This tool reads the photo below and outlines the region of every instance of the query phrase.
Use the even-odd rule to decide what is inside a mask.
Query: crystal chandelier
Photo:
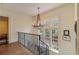
[[[43,27],[43,25],[41,23],[39,11],[40,7],[36,8],[38,9],[38,13],[36,23],[33,24],[33,27],[38,28],[39,27]]]

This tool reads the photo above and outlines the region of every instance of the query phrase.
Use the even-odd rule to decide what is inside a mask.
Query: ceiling
[[[10,11],[19,13],[24,14],[26,14],[32,16],[37,15],[38,12],[37,7],[41,7],[40,8],[39,12],[40,11],[39,13],[43,13],[50,10],[60,6],[64,4],[62,3],[2,3],[1,2],[0,7]]]

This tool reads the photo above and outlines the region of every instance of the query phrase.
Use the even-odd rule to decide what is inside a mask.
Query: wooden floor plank
[[[0,55],[32,55],[32,53],[27,49],[20,44],[18,43],[10,43],[12,44],[0,45]]]

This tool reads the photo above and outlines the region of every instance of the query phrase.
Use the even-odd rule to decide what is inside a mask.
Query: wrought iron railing
[[[41,36],[40,35],[28,33],[18,32],[18,42],[24,46],[26,48],[30,50],[33,54],[38,55],[48,55],[49,53],[49,49],[48,45],[41,40]]]

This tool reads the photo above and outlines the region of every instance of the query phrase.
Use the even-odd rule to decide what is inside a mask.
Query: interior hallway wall
[[[77,53],[79,56],[79,2],[77,5],[77,22],[78,20],[77,25],[78,25],[77,28]]]
[[[7,10],[2,8],[0,8],[0,16],[4,16],[8,17],[9,21],[9,43],[16,42],[18,39],[17,32],[26,32],[31,33],[31,29],[32,17],[31,16],[23,15],[25,14],[16,13],[12,11]]]
[[[64,5],[49,11],[41,14],[41,18],[42,22],[47,20],[51,20],[57,18],[61,21],[61,25],[60,23],[61,27],[60,25],[61,30],[60,28],[61,31],[59,41],[59,54],[76,54],[76,40],[75,39],[76,37],[74,29],[75,19],[75,4],[71,4],[73,3],[69,4],[66,4]],[[63,40],[63,31],[65,30],[69,30],[71,39],[69,40],[71,41],[67,41]],[[36,18],[36,16],[33,17],[33,22],[35,22]],[[37,30],[33,29],[33,33],[37,33],[38,32],[34,32]]]

